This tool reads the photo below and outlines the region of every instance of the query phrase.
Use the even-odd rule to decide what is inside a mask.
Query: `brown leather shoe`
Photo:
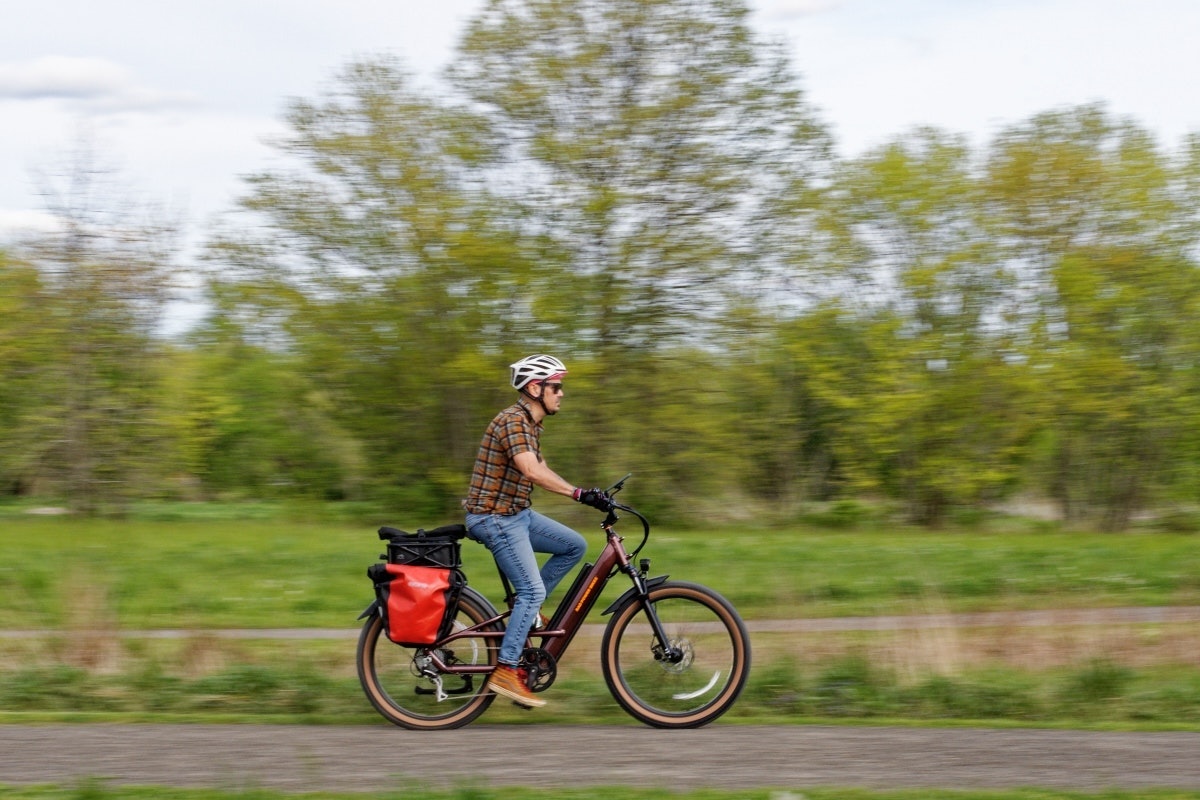
[[[508,698],[521,705],[529,707],[541,707],[546,705],[546,701],[533,694],[523,680],[518,670],[512,667],[502,664],[497,666],[489,678],[486,688],[494,693]]]

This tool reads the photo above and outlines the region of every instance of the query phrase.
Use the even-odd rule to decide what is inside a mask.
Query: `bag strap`
[[[462,524],[452,524],[439,527],[429,531],[422,529],[418,529],[417,536],[423,536],[458,539],[465,538],[467,534],[466,526]]]
[[[431,539],[454,540],[465,538],[467,534],[466,526],[462,524],[450,524],[427,531],[420,527],[415,534],[406,531],[388,526],[384,526],[378,529],[378,535],[381,540],[395,541],[406,539]]]

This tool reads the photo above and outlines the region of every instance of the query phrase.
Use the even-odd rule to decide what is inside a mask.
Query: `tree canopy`
[[[571,367],[565,412],[548,427],[546,450],[559,473],[588,485],[635,470],[646,505],[677,514],[764,512],[781,519],[812,502],[865,497],[893,501],[913,520],[936,525],[952,512],[1027,494],[1053,499],[1063,517],[1122,529],[1143,509],[1195,502],[1200,446],[1199,134],[1168,150],[1136,123],[1097,105],[1052,110],[1010,127],[976,150],[955,133],[920,127],[855,158],[842,159],[780,48],[755,36],[742,0],[489,0],[466,29],[440,94],[421,89],[394,55],[349,62],[324,94],[290,103],[277,164],[249,177],[232,222],[212,232],[204,260],[209,316],[183,339],[169,341],[155,330],[178,267],[169,225],[104,218],[92,204],[58,203],[61,228],[0,252],[0,487],[9,494],[61,495],[85,512],[141,497],[309,497],[370,500],[429,515],[455,514],[484,424],[509,398],[505,365],[528,352],[555,352]]]

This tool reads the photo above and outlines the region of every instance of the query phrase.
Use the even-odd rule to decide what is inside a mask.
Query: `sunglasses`
[[[563,384],[560,382],[543,382],[542,384],[545,390],[553,391],[558,394],[563,394]]]

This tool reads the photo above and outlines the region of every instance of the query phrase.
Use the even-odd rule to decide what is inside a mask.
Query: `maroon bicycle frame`
[[[560,603],[546,629],[530,633],[530,638],[537,637],[541,639],[542,648],[556,660],[560,659],[583,624],[607,583],[618,571],[629,574],[634,583],[633,591],[644,592],[648,586],[666,580],[666,575],[648,582],[633,564],[623,545],[624,538],[613,529],[612,523],[606,521],[603,526],[606,536],[606,543],[594,564],[586,565],[577,577],[570,590]],[[511,609],[478,624],[453,632],[426,648],[432,662],[440,672],[455,674],[485,674],[493,671],[494,664],[447,664],[442,661],[440,649],[457,639],[503,639],[505,630],[486,630],[497,622],[510,616]],[[501,572],[501,580],[511,598],[510,586]],[[652,624],[657,628],[656,618]]]

